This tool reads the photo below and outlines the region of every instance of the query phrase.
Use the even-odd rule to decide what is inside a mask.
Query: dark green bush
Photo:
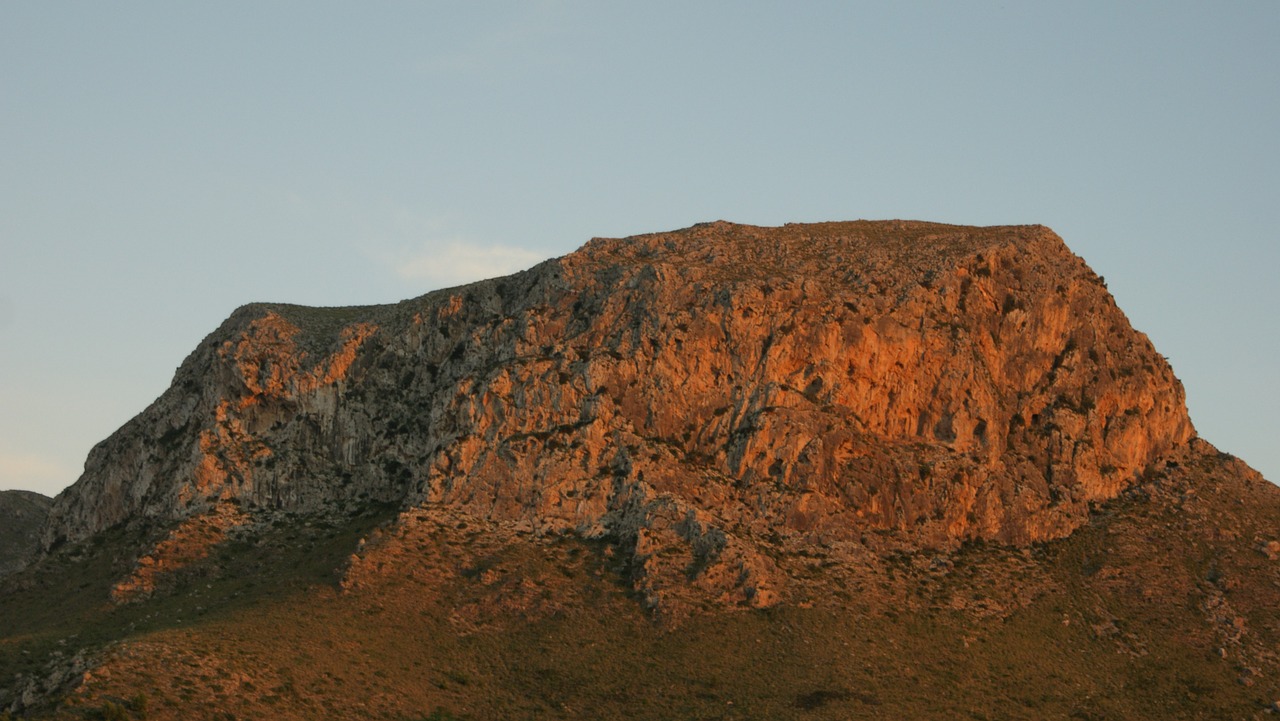
[[[131,721],[131,717],[125,708],[118,704],[109,701],[104,702],[100,710],[101,718],[105,721]]]

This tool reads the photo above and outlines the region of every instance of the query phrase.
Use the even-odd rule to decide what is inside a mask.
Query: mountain
[[[25,491],[0,491],[0,576],[21,569],[40,548],[40,534],[52,499],[37,493]]]
[[[862,221],[763,228],[716,222],[668,233],[592,241],[576,252],[520,273],[385,306],[325,309],[262,303],[240,308],[184,361],[166,394],[91,452],[82,478],[54,501],[43,529],[43,560],[4,581],[0,617],[0,704],[58,717],[94,712],[152,717],[605,718],[907,718],[1225,718],[1264,712],[1277,697],[1279,496],[1257,473],[1196,437],[1174,372],[1115,305],[1102,280],[1051,231],[1039,226],[972,228],[928,223]]]

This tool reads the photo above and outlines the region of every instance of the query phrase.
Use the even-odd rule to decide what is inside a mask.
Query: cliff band
[[[168,392],[90,453],[84,474],[52,507],[43,542],[50,548],[123,523],[234,525],[257,511],[313,512],[371,500],[453,513],[538,534],[567,533],[608,541],[626,552],[654,579],[665,573],[656,548],[680,548],[674,568],[721,578],[713,583],[740,601],[765,605],[778,593],[765,547],[821,543],[951,548],[970,538],[1021,544],[1066,536],[1086,520],[1090,503],[1113,498],[1194,435],[1179,381],[1145,336],[1131,328],[1100,278],[1043,226],[977,228],[891,221],[755,227],[716,222],[669,233],[590,241],[578,251],[514,275],[436,292],[394,305],[331,309],[265,304],[241,307],[184,361]]]

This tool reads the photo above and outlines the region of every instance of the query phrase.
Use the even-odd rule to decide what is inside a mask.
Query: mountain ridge
[[[0,491],[0,576],[19,570],[40,551],[40,533],[53,499],[35,492],[16,490]]]
[[[815,283],[849,282],[844,297],[863,303],[864,321],[876,315],[877,323],[891,324],[892,307],[924,288],[908,286],[932,282],[928,277],[939,272],[938,255],[943,263],[961,255],[982,257],[977,248],[1009,247],[1013,241],[1061,243],[1060,239],[1042,227],[989,228],[967,234],[947,225],[897,222],[807,225],[791,225],[773,230],[721,223],[694,225],[682,232],[651,234],[613,241],[596,238],[575,254],[539,265],[524,273],[439,292],[397,305],[358,307],[354,309],[305,309],[301,306],[257,304],[240,308],[192,354],[175,376],[174,387],[160,400],[173,395],[174,388],[192,383],[190,365],[223,336],[237,336],[242,353],[258,352],[273,370],[244,367],[247,373],[284,373],[284,366],[300,380],[306,372],[316,374],[303,381],[299,393],[333,387],[355,359],[356,350],[374,333],[377,318],[387,318],[391,333],[414,333],[413,324],[424,324],[424,314],[436,314],[436,329],[443,333],[445,328],[461,329],[456,316],[481,316],[485,321],[524,315],[522,323],[534,323],[539,308],[553,307],[552,298],[573,294],[556,283],[588,282],[590,274],[609,275],[628,265],[640,271],[628,282],[658,285],[663,281],[652,276],[655,268],[693,276],[677,282],[697,284],[756,282],[750,291],[759,295],[752,300],[766,306],[765,294],[774,292],[766,280],[798,280],[800,287],[787,289],[788,295],[799,300]],[[800,262],[812,264],[814,248],[822,248],[835,264],[842,263],[842,257],[828,249],[833,240],[845,244],[845,254],[859,254],[858,267],[838,279],[834,273],[813,273],[800,280],[794,274],[804,272],[805,268],[786,270],[787,256],[802,244],[810,254]],[[117,522],[136,509],[142,489],[136,484],[121,496],[115,496],[119,505],[100,507],[100,520],[86,527],[95,531]],[[268,384],[283,382],[283,377],[261,379],[242,377],[217,379],[243,386],[240,401],[247,402],[285,392],[284,387],[272,388]],[[885,275],[867,281],[876,270],[894,262],[900,268],[908,260],[919,266],[910,272]],[[54,523],[61,523],[78,492],[72,490],[54,506]],[[206,407],[217,404],[197,393],[182,400],[188,406],[204,405],[205,416],[226,412]],[[995,301],[1003,315],[1022,312],[1014,295]],[[228,375],[237,371],[206,357],[206,373]],[[714,257],[690,255],[726,251],[729,246],[743,252],[721,262]],[[910,232],[933,243],[922,250],[901,239]],[[504,301],[507,284],[530,283],[510,300]],[[986,265],[974,270],[980,283],[982,273],[992,274],[991,266],[1000,263],[998,253]],[[181,424],[171,419],[169,425],[159,437],[172,439]],[[500,350],[493,363],[515,359],[515,349]],[[330,363],[324,368],[303,369],[301,358]],[[725,274],[754,271],[754,278],[731,280]],[[897,247],[885,248],[883,240],[877,245],[877,237],[899,239]],[[67,529],[70,538],[82,538],[86,531],[74,529],[74,524]],[[471,352],[471,348],[450,345],[453,353]],[[1190,434],[1189,421],[1180,421],[1188,428],[1179,435],[1184,441]],[[1175,383],[1162,359],[1157,359],[1171,383]],[[333,352],[328,360],[318,360],[316,353]],[[447,356],[432,360],[436,366],[448,361]],[[952,234],[938,243],[938,231]],[[959,283],[970,282],[964,289],[967,294],[973,278],[963,278]],[[714,239],[711,247],[698,246],[708,238]],[[901,332],[886,325],[882,332]],[[299,353],[288,360],[281,353]],[[223,353],[237,353],[233,348],[223,348]],[[466,312],[462,310],[463,296],[467,297]],[[1078,271],[1092,275],[1083,264]],[[255,334],[252,341],[246,341],[247,333]],[[503,302],[511,302],[511,309],[504,309]],[[954,250],[964,242],[964,252]],[[1117,321],[1127,325],[1122,313]],[[1140,343],[1149,344],[1144,337],[1138,336]],[[1101,296],[1114,308],[1109,296]],[[91,469],[85,478],[95,478]],[[708,271],[719,277],[706,278]],[[506,339],[519,343],[528,339]],[[579,291],[574,300],[583,300]],[[137,466],[146,461],[134,460]]]
[[[254,649],[255,614],[314,609],[337,629],[386,612],[405,637],[459,638],[456,658],[491,690],[532,682],[486,669],[464,646],[513,639],[521,623],[550,644],[605,644],[599,663],[641,674],[634,650],[575,635],[599,603],[642,639],[686,660],[670,633],[722,633],[738,654],[775,618],[791,618],[827,665],[836,659],[813,618],[835,618],[841,644],[881,654],[856,628],[865,621],[906,646],[922,643],[912,624],[929,626],[957,664],[978,637],[1050,654],[1071,652],[1071,682],[1107,687],[1104,707],[1132,715],[1140,675],[1103,661],[1109,652],[1181,669],[1163,692],[1192,677],[1225,708],[1262,707],[1278,664],[1269,649],[1280,625],[1271,608],[1279,545],[1266,529],[1280,517],[1280,497],[1257,473],[1196,437],[1179,380],[1145,335],[1133,329],[1096,274],[1045,226],[967,227],[909,221],[863,221],[759,227],[717,221],[670,232],[590,241],[579,250],[510,276],[444,289],[391,305],[335,308],[253,303],[237,309],[187,357],[163,396],[91,452],[83,478],[55,500],[43,536],[45,560],[12,581],[12,604],[64,583],[61,566],[84,563],[106,618],[130,619],[131,629],[223,608],[180,639],[162,628],[144,642],[185,659],[208,622],[235,630]],[[78,666],[26,671],[21,699],[60,693],[96,700],[146,683],[145,654],[128,645],[93,662],[116,680],[81,679]],[[798,708],[835,718],[890,693],[857,691],[852,677],[823,687],[743,690],[770,709]],[[455,678],[437,687],[447,707],[482,703]],[[261,573],[297,579],[288,596],[254,586]],[[275,650],[264,650],[260,677],[286,688]],[[1185,550],[1185,566],[1151,555],[1150,540]],[[376,701],[384,716],[409,713],[390,699],[402,685]],[[250,689],[243,713],[265,714],[262,695]],[[1161,613],[1176,619],[1178,634],[1159,636]],[[229,674],[237,663],[200,644]],[[706,688],[687,698],[694,709],[715,694]],[[1074,701],[1077,718],[1093,718],[1097,708]],[[511,651],[511,665],[533,663],[525,651]],[[1037,700],[1068,712],[1067,700]],[[1095,672],[1126,678],[1115,687]]]
[[[736,562],[770,575],[752,546],[767,535],[860,542],[867,531],[892,531],[910,545],[948,547],[969,537],[1020,543],[1063,536],[1084,520],[1089,503],[1113,497],[1193,433],[1176,377],[1144,336],[1132,330],[1095,274],[1043,226],[974,228],[891,221],[757,227],[717,222],[623,239],[593,239],[579,251],[515,275],[436,292],[392,306],[325,309],[257,303],[240,308],[185,361],[166,395],[91,454],[84,478],[55,501],[45,535],[48,548],[139,517],[170,523],[212,514],[223,523],[240,523],[220,506],[311,512],[356,500],[459,507],[480,518],[502,519],[634,545],[645,530],[677,535],[700,564],[733,546]]]

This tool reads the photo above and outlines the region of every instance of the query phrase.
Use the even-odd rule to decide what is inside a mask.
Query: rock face
[[[40,530],[45,521],[52,499],[37,493],[25,491],[0,491],[0,576],[19,570],[37,553],[40,547]]]
[[[187,358],[164,396],[91,452],[84,476],[55,501],[43,539],[48,548],[124,522],[168,525],[235,504],[241,512],[314,511],[370,500],[457,513],[538,533],[570,533],[606,540],[634,558],[639,585],[652,595],[679,577],[700,579],[737,602],[768,605],[780,591],[765,547],[817,543],[951,548],[970,538],[1020,544],[1065,536],[1085,521],[1090,503],[1115,497],[1165,456],[1194,437],[1180,384],[1144,335],[1133,330],[1099,278],[1048,229],[1037,226],[977,228],[893,221],[755,227],[716,222],[670,233],[591,241],[578,251],[515,275],[438,292],[390,306],[333,309],[261,304],[240,308]]]

